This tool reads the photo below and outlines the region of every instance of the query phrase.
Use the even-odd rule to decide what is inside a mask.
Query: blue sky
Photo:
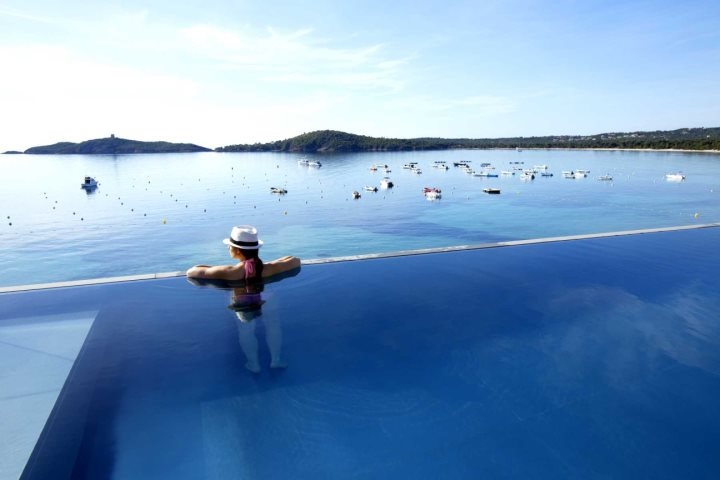
[[[95,2],[68,0],[0,0],[0,151],[68,141],[77,142],[111,135],[146,141],[159,140],[194,143],[209,147],[277,140],[322,128],[372,136],[406,138],[429,136],[481,138],[573,134],[720,126],[720,1],[475,0],[413,1],[227,1],[179,2],[170,0]]]

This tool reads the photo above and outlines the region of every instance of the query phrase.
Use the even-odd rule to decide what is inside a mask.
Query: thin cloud
[[[40,16],[15,9],[13,9],[6,7],[0,6],[0,16],[5,16],[42,23],[50,24],[57,23],[54,19],[47,17]]]
[[[258,73],[262,81],[281,82],[299,82],[306,85],[389,89],[395,92],[405,84],[398,79],[401,67],[409,62],[409,58],[389,59],[384,57],[384,46],[379,44],[350,48],[332,48],[327,41],[312,39],[313,29],[306,28],[284,33],[268,27],[263,35],[228,30],[209,25],[196,25],[182,30],[182,34],[188,43],[188,48],[198,54],[215,60],[221,69]]]

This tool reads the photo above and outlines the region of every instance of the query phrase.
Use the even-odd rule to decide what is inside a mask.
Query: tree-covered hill
[[[160,141],[156,142],[147,142],[124,139],[113,136],[106,138],[90,140],[79,143],[63,142],[57,143],[52,145],[33,147],[25,151],[24,154],[124,154],[147,153],[167,153],[198,152],[211,151],[210,149],[193,144],[164,142]]]
[[[222,152],[260,152],[265,151],[314,153],[337,152],[394,151],[458,149],[521,148],[609,148],[656,149],[720,150],[720,128],[687,128],[669,131],[633,132],[618,132],[584,136],[568,136],[521,137],[474,139],[461,138],[457,139],[433,138],[398,139],[379,137],[371,137],[330,130],[325,130],[306,133],[293,138],[266,143],[232,145],[215,149]]]

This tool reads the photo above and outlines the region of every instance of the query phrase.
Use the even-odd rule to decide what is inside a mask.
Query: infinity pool
[[[720,227],[306,265],[296,275],[265,285],[262,307],[239,308],[245,291],[192,284],[182,277],[0,293],[0,439],[0,477],[9,479],[88,478],[96,479],[337,478],[717,478],[720,473],[720,261]]]

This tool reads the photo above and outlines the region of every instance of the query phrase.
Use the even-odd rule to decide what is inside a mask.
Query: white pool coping
[[[504,247],[558,242],[646,234],[720,227],[720,222],[702,224],[652,228],[599,233],[572,235],[476,244],[387,252],[302,260],[302,265],[311,265],[406,256]],[[100,278],[14,286],[0,287],[0,293],[7,293],[57,288],[95,285],[133,281],[159,279],[185,276],[185,271],[168,272]]]

